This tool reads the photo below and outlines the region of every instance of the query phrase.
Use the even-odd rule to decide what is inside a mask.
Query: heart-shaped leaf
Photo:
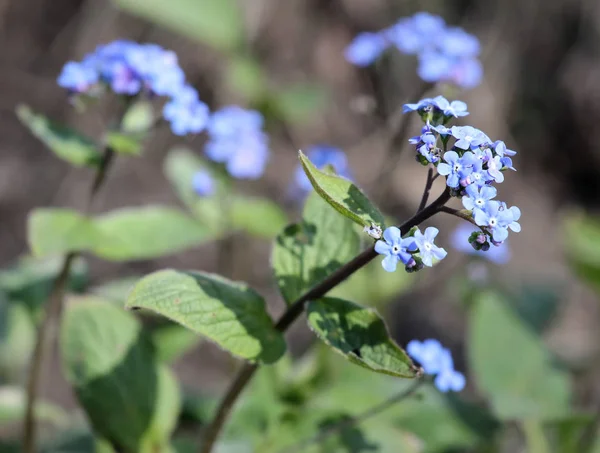
[[[414,378],[420,376],[420,369],[412,361],[405,351],[396,344],[390,337],[385,323],[374,309],[368,308],[337,298],[324,298],[309,302],[307,308],[308,324],[315,334],[335,351],[343,355],[351,362],[375,372],[405,378]]]
[[[266,309],[264,298],[247,286],[238,282],[233,282],[213,274],[172,270],[163,270],[148,275],[139,281],[132,290],[126,303],[127,308],[144,308],[164,316],[210,339],[226,350],[235,355],[250,360],[266,363],[274,363],[285,353],[286,346],[282,334],[275,329]]]
[[[352,258],[359,252],[360,240],[353,223],[332,210],[317,194],[312,193],[307,200],[303,215],[303,222],[289,226],[277,237],[272,256],[272,264],[278,285],[286,302],[291,303],[309,288],[321,281]]]
[[[306,174],[316,192],[328,203],[336,210],[346,217],[363,226],[368,226],[375,224],[383,228],[385,223],[384,217],[381,213],[368,199],[357,186],[350,181],[344,178],[328,172],[324,172],[320,170],[300,151],[299,156],[301,163]]]

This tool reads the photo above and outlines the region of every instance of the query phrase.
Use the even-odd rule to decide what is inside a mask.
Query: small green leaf
[[[385,223],[383,215],[379,211],[357,187],[350,181],[342,177],[321,171],[315,167],[305,155],[300,150],[299,157],[305,172],[316,192],[336,210],[353,221],[363,226],[369,226],[373,223],[384,228]]]
[[[130,13],[137,15],[157,24],[165,27],[175,32],[206,43],[223,50],[233,50],[243,42],[244,26],[240,9],[235,0],[171,0],[167,2],[160,0],[113,0],[116,5]]]
[[[55,280],[63,265],[64,256],[50,256],[42,259],[29,256],[21,256],[13,266],[5,270],[0,271],[0,290],[4,291],[10,299],[24,302],[31,309],[37,308],[42,304],[46,302]],[[69,290],[79,292],[87,285],[88,277],[87,263],[81,258],[76,258],[72,263],[69,282]]]
[[[414,378],[419,376],[419,369],[408,356],[390,337],[384,322],[374,309],[366,308],[345,300],[333,298],[325,298],[309,302],[307,308],[308,324],[318,337],[333,349],[344,356],[351,362],[376,372],[404,378]]]
[[[216,275],[198,272],[187,272],[172,270],[162,270],[143,277],[133,289],[126,304],[127,308],[144,308],[160,314],[210,339],[236,356],[265,363],[273,363],[282,356],[286,348],[285,342],[280,332],[275,330],[271,319],[266,311],[264,299],[257,293],[245,285],[227,280]]]
[[[28,239],[32,252],[38,256],[63,253],[88,251],[103,259],[119,261],[146,259],[172,254],[189,247],[198,245],[210,238],[206,229],[177,209],[157,206],[147,206],[140,208],[128,208],[116,210],[94,218],[86,217],[74,211],[65,209],[37,209],[30,214],[28,221]]]
[[[167,444],[178,414],[179,396],[171,374],[156,362],[152,344],[133,315],[99,299],[87,297],[71,300],[67,307],[60,334],[60,343],[65,376],[74,388],[80,403],[86,411],[95,432],[125,453],[160,451],[152,448]]]
[[[188,352],[200,343],[201,339],[197,334],[190,330],[175,324],[170,324],[156,328],[152,333],[152,338],[156,349],[156,353],[159,360],[166,363],[172,363]]]
[[[589,216],[579,213],[573,213],[566,217],[565,228],[565,241],[567,254],[572,265],[575,271],[579,276],[582,279],[597,291],[600,292],[600,218]]]
[[[471,365],[477,384],[483,392],[491,398],[494,411],[499,418],[509,420],[534,418],[540,420],[548,420],[564,415],[569,411],[570,385],[568,374],[554,366],[550,355],[539,338],[518,316],[499,294],[489,292],[481,295],[476,300],[471,313],[469,351]]]
[[[36,114],[27,105],[19,105],[15,111],[19,119],[32,133],[36,137],[60,158],[78,167],[86,166],[91,167],[97,167],[101,160],[101,155],[98,150],[96,144],[90,139],[80,134],[73,130],[52,121],[40,114]]]
[[[276,204],[268,199],[253,197],[248,197],[232,195],[230,210],[232,227],[244,230],[251,235],[268,239],[274,238],[288,222],[287,216],[283,210]]]
[[[291,303],[309,288],[321,281],[356,255],[359,250],[360,240],[353,223],[334,212],[317,194],[312,193],[307,200],[303,215],[304,220],[300,223],[289,226],[277,237],[272,256],[272,265],[279,288],[287,303]]]
[[[140,155],[142,148],[144,139],[147,137],[147,133],[153,125],[155,120],[153,109],[151,103],[145,101],[141,101],[133,104],[127,111],[118,130],[108,131],[105,137],[106,144],[112,148],[117,153],[128,155]]]
[[[190,247],[195,246],[211,239],[207,230],[192,219],[177,209],[158,206],[144,206],[146,207],[120,209],[95,218],[95,224],[105,238],[110,240],[94,244],[90,251],[96,255],[107,260],[122,261],[137,259],[147,259],[172,254]]]

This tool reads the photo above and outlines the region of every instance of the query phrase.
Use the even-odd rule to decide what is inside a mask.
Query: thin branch
[[[373,407],[358,415],[341,421],[333,425],[326,427],[313,437],[300,442],[293,446],[283,449],[278,453],[296,453],[300,452],[310,445],[319,443],[331,436],[341,432],[345,429],[358,425],[388,409],[411,396],[418,390],[425,381],[422,377],[416,380],[413,385],[401,392],[393,396],[387,400]]]
[[[274,328],[284,333],[303,312],[306,301],[318,299],[345,280],[378,256],[373,247],[370,247],[330,275],[320,283],[314,286],[292,303],[276,324]],[[244,364],[234,379],[221,402],[213,419],[205,431],[200,453],[210,453],[224,425],[234,404],[257,369],[258,365],[254,364]],[[444,192],[432,203],[405,222],[399,227],[401,234],[405,234],[413,227],[420,224],[440,211],[445,204],[452,197],[447,187]]]
[[[44,361],[51,351],[58,334],[63,307],[63,301],[67,286],[72,265],[78,254],[70,251],[65,257],[60,271],[54,283],[46,305],[45,313],[37,333],[36,342],[31,358],[26,388],[26,406],[23,424],[23,453],[36,453],[36,432],[35,407],[38,396]],[[107,171],[114,157],[114,150],[106,146],[94,179],[91,185],[86,205],[86,212],[89,212],[93,200],[106,178]]]
[[[460,218],[470,223],[471,223],[479,228],[469,211],[463,210],[459,210],[445,206],[444,206],[439,209],[439,212],[441,212],[449,214]]]
[[[424,209],[428,200],[430,192],[434,179],[433,172],[433,168],[429,167],[427,175],[426,183],[419,207],[418,206],[417,212],[419,212]]]

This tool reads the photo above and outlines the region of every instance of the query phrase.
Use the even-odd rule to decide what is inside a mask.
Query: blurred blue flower
[[[511,259],[511,253],[508,244],[508,240],[499,245],[490,247],[488,251],[479,250],[475,250],[472,245],[468,242],[470,236],[477,228],[467,222],[461,222],[451,235],[451,245],[458,251],[463,253],[482,257],[496,264],[505,264]]]
[[[87,91],[92,86],[98,82],[98,73],[91,67],[87,64],[78,62],[68,62],[63,68],[57,80],[58,85],[71,91],[71,92],[80,93]]]
[[[328,165],[333,166],[337,174],[348,179],[352,179],[352,173],[346,155],[341,149],[331,146],[322,144],[312,146],[307,149],[306,154],[309,159],[318,169],[322,169]],[[301,165],[298,165],[295,170],[293,186],[293,190],[298,190],[303,194],[312,190],[312,186]]]
[[[185,83],[185,76],[174,53],[154,44],[141,44],[126,40],[118,40],[107,44],[98,46],[94,52],[85,56],[81,63],[71,62],[66,64],[58,78],[58,85],[77,93],[85,93],[96,83],[101,82],[116,94],[131,96],[142,94],[164,96],[170,98],[163,110],[164,118],[170,122],[173,132],[178,135],[201,132],[205,128],[208,118],[208,107],[198,99],[198,95],[195,89]]]
[[[209,140],[205,146],[205,152],[209,158],[217,162],[224,163],[228,171],[233,177],[243,179],[256,179],[263,175],[269,156],[268,138],[262,129],[263,123],[262,115],[258,111],[244,109],[238,106],[226,106],[213,114],[208,123]]]
[[[447,252],[442,248],[439,247],[434,244],[434,240],[440,231],[434,227],[428,227],[423,234],[418,228],[414,234],[414,239],[418,249],[420,257],[424,265],[431,267],[433,264],[433,259],[441,260],[447,256]]]
[[[388,43],[383,35],[379,33],[364,32],[357,35],[346,49],[345,52],[345,57],[348,62],[358,66],[367,66],[371,64],[385,51],[388,46]]]
[[[375,245],[375,250],[377,253],[385,256],[382,262],[382,267],[388,272],[393,272],[396,270],[398,261],[400,261],[407,266],[414,265],[414,259],[409,252],[418,250],[415,241],[412,237],[402,239],[400,230],[396,227],[392,226],[387,228],[383,234],[383,240],[378,240]]]
[[[196,172],[193,177],[192,182],[192,186],[196,194],[202,197],[208,196],[212,195],[215,191],[215,184],[214,180],[209,171],[203,169]]]
[[[462,390],[466,383],[464,375],[454,369],[454,365],[450,351],[442,346],[439,341],[432,339],[428,339],[421,342],[415,339],[409,342],[406,349],[409,355],[420,363],[425,373],[429,375],[437,375],[434,380],[434,384],[441,392],[447,392],[451,390],[457,392]]]

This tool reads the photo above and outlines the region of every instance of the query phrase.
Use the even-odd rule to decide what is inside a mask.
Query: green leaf
[[[222,50],[233,50],[243,42],[244,26],[241,12],[235,0],[171,0],[167,2],[160,0],[114,0],[116,5],[130,13],[137,15],[180,34],[206,43]]]
[[[3,381],[8,381],[18,383],[23,379],[23,372],[30,359],[35,343],[37,331],[30,314],[24,305],[13,303],[4,302],[0,296],[0,324],[4,324],[4,328],[0,329],[0,376]]]
[[[383,215],[379,211],[357,187],[350,181],[339,176],[321,171],[315,167],[305,155],[300,150],[299,157],[305,172],[312,185],[318,194],[337,211],[362,226],[369,226],[373,223],[384,228],[385,223]]]
[[[61,270],[64,260],[64,256],[51,256],[39,259],[31,256],[21,256],[13,266],[5,270],[0,271],[0,290],[4,291],[10,299],[24,302],[31,309],[35,309],[46,302],[56,278]],[[78,257],[72,263],[68,287],[70,291],[80,292],[86,287],[88,279],[88,272],[87,265],[83,259]]]
[[[574,269],[580,278],[593,287],[596,291],[600,292],[600,218],[589,216],[579,213],[573,213],[566,217],[565,228],[565,241],[567,254]]]
[[[287,121],[294,124],[306,122],[308,120],[314,119],[315,113],[323,109],[327,101],[328,93],[322,86],[311,84],[299,84],[280,91],[281,92],[275,94],[273,100],[274,106],[280,117],[282,117]]]
[[[160,451],[159,447],[167,443],[177,418],[179,397],[172,377],[164,367],[156,362],[152,345],[134,316],[104,301],[90,297],[69,303],[61,328],[60,343],[64,374],[74,388],[80,403],[86,411],[95,432],[107,440],[123,453]]]
[[[539,338],[516,314],[499,294],[487,292],[478,297],[470,315],[470,330],[469,353],[471,366],[478,385],[482,391],[490,397],[494,411],[499,418],[507,420],[534,418],[540,420],[548,420],[564,415],[569,411],[570,383],[567,373],[553,366],[551,357]]]
[[[101,155],[98,150],[96,144],[90,139],[67,127],[51,121],[43,115],[34,113],[27,105],[19,105],[16,110],[17,117],[31,132],[35,136],[60,158],[75,166],[80,167],[84,166],[93,167],[97,167],[101,160]]]
[[[30,214],[28,221],[28,238],[31,250],[37,256],[63,253],[88,251],[103,259],[117,261],[148,259],[175,253],[189,247],[205,242],[209,236],[206,229],[176,209],[158,206],[147,206],[139,208],[127,208],[116,210],[94,218],[86,217],[74,211],[63,209],[37,209]]]
[[[308,324],[318,337],[333,349],[344,356],[351,362],[376,372],[404,378],[416,378],[419,374],[419,369],[408,356],[390,337],[384,322],[374,309],[366,308],[345,300],[333,298],[325,298],[309,302],[307,308]]]
[[[106,143],[117,153],[128,155],[138,155],[141,153],[143,142],[154,122],[154,113],[151,103],[145,101],[141,101],[133,104],[127,111],[118,130],[112,130],[108,132],[105,137]]]
[[[304,220],[300,223],[288,226],[277,238],[272,255],[272,265],[279,288],[286,302],[291,303],[309,288],[321,281],[356,255],[359,250],[360,240],[353,223],[336,213],[316,194],[312,193],[307,200],[303,215]]]
[[[126,304],[126,308],[144,308],[160,314],[210,339],[226,350],[239,357],[266,363],[275,362],[284,354],[286,347],[282,334],[275,330],[271,319],[266,311],[265,302],[261,296],[246,285],[228,280],[216,275],[198,272],[187,272],[172,270],[162,270],[143,277],[133,289]]]
[[[155,346],[158,359],[166,363],[172,363],[198,345],[200,341],[200,337],[192,331],[175,324],[171,324],[154,329],[152,333],[152,338]]]
[[[237,229],[241,229],[254,236],[270,239],[275,237],[287,223],[288,219],[285,213],[278,205],[267,199],[254,197],[232,196],[230,209],[232,226]]]

